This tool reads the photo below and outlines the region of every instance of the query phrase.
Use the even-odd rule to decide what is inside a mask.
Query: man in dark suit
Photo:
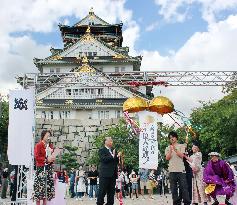
[[[106,205],[112,205],[114,204],[115,184],[116,184],[117,170],[117,168],[118,162],[121,155],[120,151],[118,154],[113,148],[112,150],[113,142],[113,141],[111,137],[106,137],[104,141],[104,147],[99,150],[100,165],[99,170],[99,188],[97,201],[97,205],[103,205],[104,203],[104,198],[107,193],[107,201]]]

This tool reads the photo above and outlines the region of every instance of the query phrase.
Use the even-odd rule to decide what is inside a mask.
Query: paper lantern
[[[126,111],[130,113],[142,111],[148,108],[148,104],[147,101],[141,98],[137,97],[131,97],[133,98],[129,98],[124,102],[123,106],[123,110],[124,112]]]
[[[149,110],[153,112],[156,112],[162,115],[165,114],[173,112],[174,108],[174,106],[172,102],[167,98],[162,96],[159,96],[154,98],[150,101],[149,106]]]

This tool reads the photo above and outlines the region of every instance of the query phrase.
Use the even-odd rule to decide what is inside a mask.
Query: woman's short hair
[[[172,136],[173,137],[177,138],[178,141],[178,136],[177,132],[173,131],[171,131],[168,135],[169,140]]]
[[[43,130],[41,133],[41,140],[43,140],[43,139],[47,132],[48,133],[49,133],[51,137],[51,131],[47,130]]]

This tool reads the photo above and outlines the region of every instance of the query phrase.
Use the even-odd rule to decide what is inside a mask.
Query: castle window
[[[117,111],[116,112],[116,118],[120,118],[121,116],[121,111],[119,110]]]
[[[50,73],[54,73],[54,68],[50,68]]]
[[[115,72],[118,73],[119,71],[119,67],[115,67]]]
[[[107,111],[109,110],[105,111],[105,119],[109,119],[109,111]]]
[[[121,67],[121,72],[125,72],[125,67]]]
[[[88,52],[88,56],[92,56],[93,53],[92,52]]]
[[[60,68],[56,68],[56,73],[60,73]]]
[[[71,94],[71,89],[66,89],[66,95],[67,95],[71,96],[72,92]]]
[[[44,111],[42,111],[42,116],[40,116],[44,119],[46,119],[46,112]]]
[[[73,91],[73,95],[76,96],[79,94],[79,90],[78,89],[74,89]]]
[[[91,94],[95,94],[95,92],[96,94],[95,89],[91,89]]]
[[[100,88],[98,90],[98,95],[99,95],[103,94],[103,90],[104,89]]]
[[[109,119],[109,110],[102,110],[98,111],[98,118],[101,119]]]
[[[97,52],[93,52],[93,56],[97,56]]]
[[[65,118],[68,119],[70,118],[70,111],[65,111]]]
[[[50,112],[51,116],[50,114],[50,119],[54,119],[53,112],[53,111]]]

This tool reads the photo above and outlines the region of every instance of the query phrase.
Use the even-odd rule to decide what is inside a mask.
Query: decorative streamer
[[[137,122],[130,117],[128,112],[126,111],[125,110],[124,115],[125,119],[128,124],[136,135],[140,133],[140,131],[141,131]]]

